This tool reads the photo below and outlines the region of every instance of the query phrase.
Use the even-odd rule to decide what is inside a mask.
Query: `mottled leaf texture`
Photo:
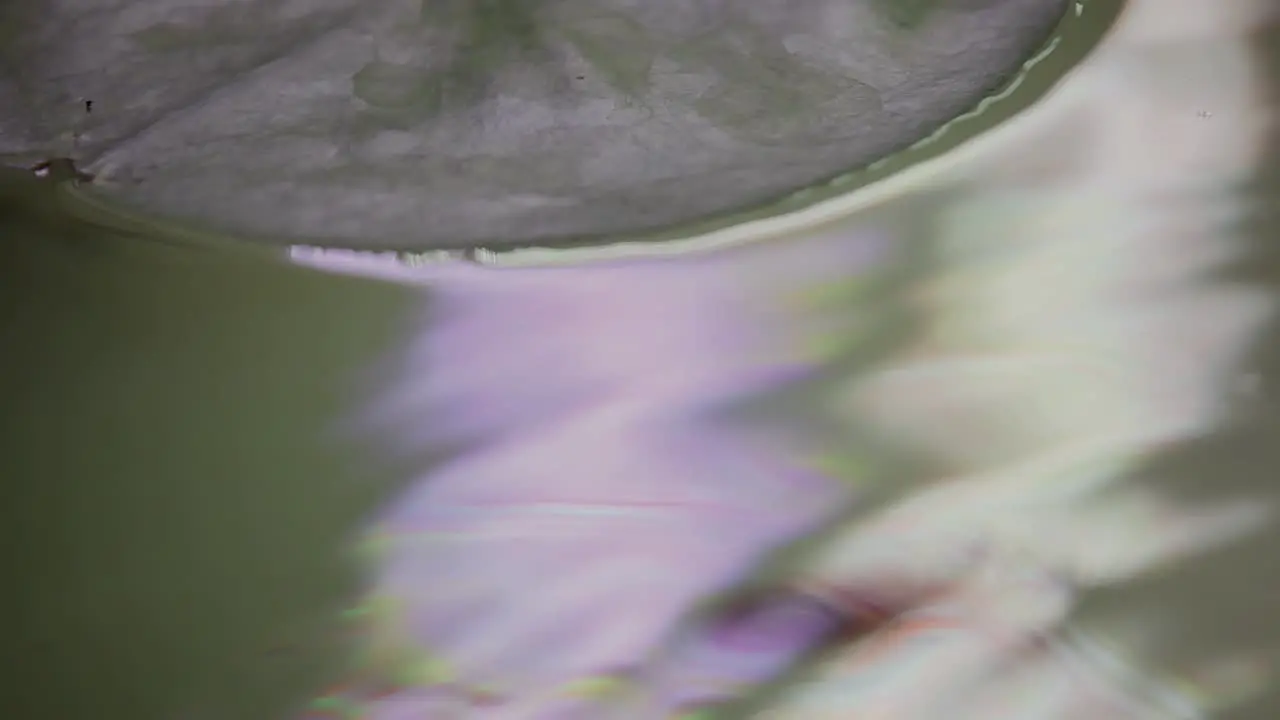
[[[126,208],[282,242],[296,240],[359,247],[453,247],[530,244],[650,232],[758,205],[886,156],[924,137],[1006,81],[1046,39],[1068,4],[1065,0],[968,0],[946,4],[916,0],[540,0],[54,0],[5,4],[0,13],[0,156],[24,167],[55,157],[69,157],[95,180],[84,188]]]
[[[939,0],[875,0],[879,10],[888,18],[899,25],[905,27],[915,27],[923,23],[929,15],[937,10],[943,3]]]

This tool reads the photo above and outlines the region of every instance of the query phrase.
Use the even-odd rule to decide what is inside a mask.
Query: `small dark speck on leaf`
[[[86,114],[92,113],[92,109],[93,101],[91,100],[87,100],[87,98],[84,102],[84,106]]]

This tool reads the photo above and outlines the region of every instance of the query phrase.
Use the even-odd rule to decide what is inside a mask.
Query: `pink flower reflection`
[[[402,362],[367,418],[367,429],[399,452],[446,442],[471,449],[434,468],[387,507],[376,532],[385,540],[372,592],[395,603],[398,654],[431,660],[437,672],[421,684],[457,698],[483,691],[485,702],[465,703],[479,717],[559,718],[593,702],[571,691],[591,678],[634,677],[696,605],[749,574],[764,553],[812,529],[848,501],[847,487],[801,466],[782,438],[760,436],[715,420],[710,410],[807,376],[816,364],[796,349],[820,322],[785,306],[797,293],[817,282],[845,279],[877,258],[871,243],[844,236],[839,242],[811,241],[805,249],[783,246],[668,262],[596,265],[567,269],[498,269],[464,265],[382,269],[365,258],[305,260],[338,269],[423,283],[429,290],[427,320],[401,353]],[[754,659],[734,659],[734,642],[698,662],[725,687],[769,678],[768,645],[748,644]],[[404,711],[407,689],[371,703],[372,718]],[[795,630],[800,644],[811,642],[807,624],[772,622],[770,636]],[[662,697],[706,697],[663,682]],[[793,656],[797,643],[779,639],[779,658]]]

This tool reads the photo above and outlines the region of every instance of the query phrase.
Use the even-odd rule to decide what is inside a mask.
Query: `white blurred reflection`
[[[665,718],[730,701],[765,718],[1194,718],[1246,697],[1271,677],[1264,659],[1210,656],[1175,679],[1143,650],[1165,621],[1158,605],[1132,605],[1130,631],[1101,637],[1072,623],[1072,608],[1086,594],[1245,537],[1270,517],[1263,497],[1190,504],[1128,479],[1148,457],[1228,423],[1231,394],[1248,372],[1242,361],[1274,305],[1261,289],[1223,279],[1220,270],[1246,251],[1236,229],[1250,209],[1235,189],[1253,174],[1271,121],[1261,71],[1245,40],[1264,21],[1261,1],[1142,0],[1131,5],[1105,44],[1039,107],[938,163],[921,183],[881,206],[749,247],[685,257],[548,268],[497,268],[463,262],[404,268],[379,259],[297,252],[299,261],[423,285],[427,308],[359,426],[389,453],[451,447],[450,460],[430,466],[374,527],[369,656],[350,682],[316,706],[319,713],[347,704],[370,718]],[[787,395],[804,404],[747,422],[731,410],[755,397]],[[802,552],[763,567],[770,551],[806,538]],[[906,450],[915,471],[886,472],[892,450]]]

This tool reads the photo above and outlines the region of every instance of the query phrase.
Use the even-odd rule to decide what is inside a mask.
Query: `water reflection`
[[[1041,108],[934,171],[926,190],[759,245],[674,259],[606,262],[570,268],[491,267],[462,261],[410,266],[383,257],[296,249],[300,263],[420,285],[433,302],[358,424],[366,440],[395,453],[433,445],[452,450],[388,507],[373,529],[369,663],[316,708],[351,707],[369,717],[668,718],[698,711],[775,718],[1195,717],[1254,694],[1270,677],[1266,653],[1212,654],[1170,666],[1148,648],[1186,619],[1151,599],[1096,616],[1083,601],[1254,536],[1271,515],[1260,489],[1184,500],[1151,479],[1153,458],[1236,422],[1241,393],[1258,392],[1244,358],[1272,310],[1271,294],[1223,273],[1251,256],[1239,228],[1252,209],[1235,188],[1250,178],[1268,123],[1258,64],[1243,42],[1251,17],[1243,8],[1186,0],[1171,11],[1136,2],[1105,47]],[[761,396],[779,401],[763,415],[737,411]],[[909,469],[886,459],[904,451],[917,460]]]
[[[1277,463],[1274,341],[1265,330],[1276,284],[1273,238],[1276,187],[1251,183],[1271,119],[1256,61],[1244,49],[1250,3],[1138,2],[1108,45],[1041,108],[860,209],[845,208],[754,244],[676,258],[612,259],[554,267],[497,267],[469,261],[402,266],[378,257],[297,250],[295,261],[324,273],[90,233],[35,241],[6,215],[0,230],[13,243],[0,284],[5,447],[0,475],[19,479],[4,504],[24,587],[9,649],[18,658],[16,715],[174,720],[281,717],[279,698],[316,690],[334,606],[348,589],[333,571],[356,525],[368,563],[360,599],[343,616],[361,644],[326,695],[298,715],[382,718],[665,718],[686,715],[781,718],[1169,718],[1241,711],[1274,676],[1277,628],[1270,620],[1278,569],[1268,472]],[[399,484],[375,482],[385,467],[408,467]],[[350,464],[337,447],[365,447],[363,462]],[[389,329],[402,303],[414,310],[408,325]],[[339,442],[316,426],[341,415]],[[379,282],[338,281],[329,271],[381,278]]]

